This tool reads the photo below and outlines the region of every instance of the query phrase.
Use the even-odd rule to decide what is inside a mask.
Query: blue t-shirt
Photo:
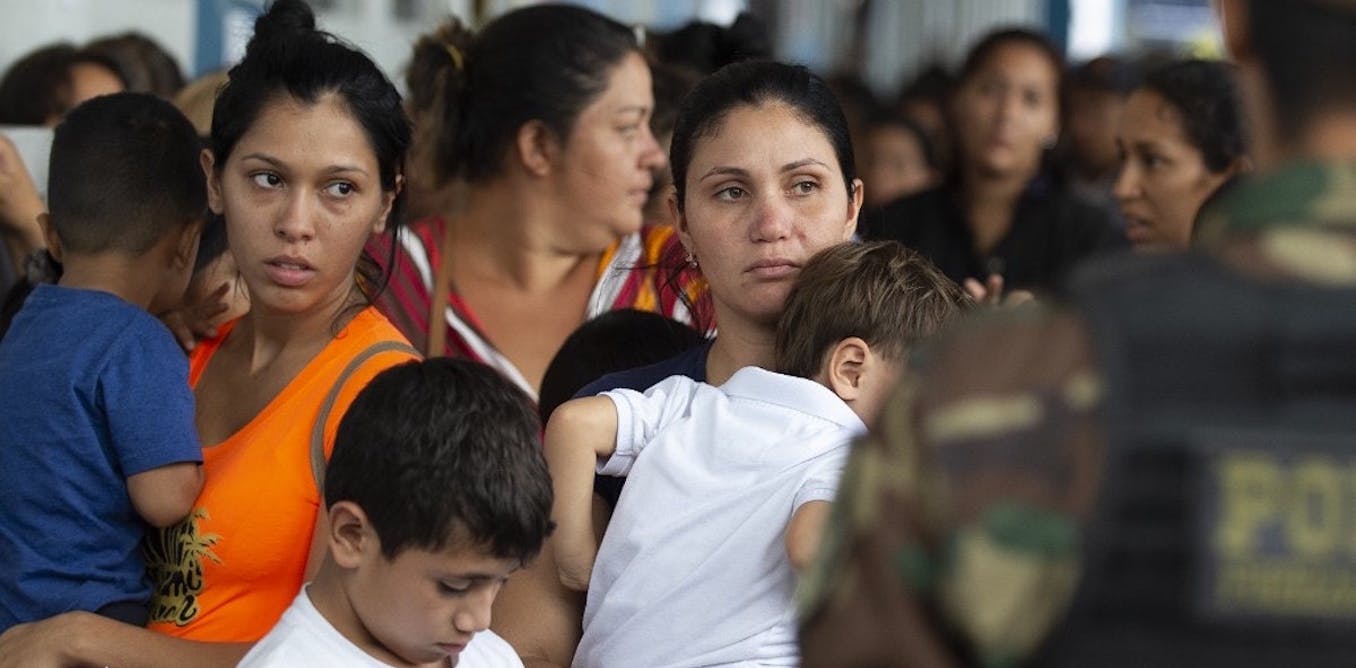
[[[0,629],[72,610],[94,611],[113,603],[148,603],[151,591],[138,548],[146,526],[135,511],[126,487],[126,477],[174,463],[203,460],[193,418],[194,400],[188,384],[188,361],[167,328],[149,313],[109,293],[41,284],[27,299],[0,345],[0,574]]]
[[[575,394],[575,398],[593,396],[612,389],[628,389],[644,392],[666,378],[676,375],[682,375],[699,382],[706,382],[706,364],[712,341],[695,346],[673,357],[647,366],[608,374],[589,384]],[[625,482],[625,478],[599,475],[595,477],[594,491],[615,509]]]

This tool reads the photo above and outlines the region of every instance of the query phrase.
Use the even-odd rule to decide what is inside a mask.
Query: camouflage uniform
[[[1312,530],[1299,544],[1276,523],[1230,534],[1229,513],[1241,507],[1243,520],[1265,515],[1264,504],[1284,498],[1257,491],[1303,468],[1318,481],[1344,475],[1336,502],[1356,510],[1356,460],[1324,457],[1297,462],[1295,450],[1236,450],[1195,467],[1174,460],[1171,470],[1198,471],[1215,496],[1181,493],[1195,483],[1173,483],[1168,495],[1180,531],[1207,535],[1198,545],[1169,545],[1175,566],[1161,572],[1162,597],[1135,590],[1156,588],[1152,570],[1125,565],[1144,556],[1127,547],[1097,567],[1089,557],[1089,535],[1124,540],[1107,492],[1112,479],[1141,475],[1115,454],[1142,436],[1137,392],[1155,395],[1128,382],[1165,384],[1142,364],[1104,373],[1119,363],[1104,351],[1116,333],[1100,326],[1094,312],[1136,303],[1110,294],[1132,290],[1123,267],[1072,290],[1072,307],[991,313],[972,319],[922,353],[848,464],[821,557],[802,584],[802,650],[804,666],[919,666],[1061,664],[1047,656],[1052,640],[1084,615],[1095,617],[1096,602],[1084,602],[1086,590],[1115,591],[1111,614],[1124,609],[1183,631],[1160,655],[1127,665],[1166,665],[1217,656],[1215,645],[1183,649],[1197,637],[1240,646],[1237,666],[1256,656],[1272,656],[1274,665],[1316,665],[1311,656],[1258,655],[1272,646],[1327,642],[1312,628],[1327,624],[1352,638],[1356,599],[1277,598],[1275,586],[1247,600],[1248,584],[1226,590],[1221,572],[1266,561],[1229,561],[1234,543],[1262,550],[1271,565],[1315,546]],[[1217,205],[1200,228],[1197,255],[1125,258],[1132,279],[1165,274],[1154,304],[1176,297],[1161,291],[1176,271],[1215,272],[1222,294],[1275,288],[1322,296],[1325,314],[1356,312],[1356,170],[1356,165],[1299,165],[1245,185]],[[1294,392],[1336,400],[1355,416],[1356,371],[1328,369],[1325,361],[1356,358],[1356,338],[1343,347],[1305,345],[1300,353],[1285,352],[1285,372],[1316,380]],[[1349,516],[1342,537],[1351,551],[1304,562],[1330,586],[1356,591],[1356,517]],[[1267,316],[1198,302],[1193,293],[1181,295],[1183,314],[1201,313],[1246,338],[1266,339],[1274,333],[1252,334],[1245,322],[1268,323]],[[1192,386],[1167,409],[1208,412],[1247,403]],[[1250,627],[1210,627],[1234,612],[1263,627],[1275,621],[1288,635],[1255,634]],[[1223,355],[1208,362],[1202,383],[1215,382],[1234,368],[1253,368]],[[1168,342],[1189,356],[1210,357],[1212,341]],[[1334,433],[1353,434],[1353,417],[1339,416],[1331,426]],[[1308,430],[1323,421],[1306,412],[1294,425]],[[1160,426],[1181,418],[1145,410]],[[1219,422],[1248,423],[1248,416],[1230,414]],[[1306,312],[1285,323],[1317,321]],[[1307,297],[1282,302],[1305,309]],[[1092,644],[1108,638],[1090,631]]]

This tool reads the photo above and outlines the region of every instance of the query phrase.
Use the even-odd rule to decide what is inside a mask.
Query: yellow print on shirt
[[[178,524],[150,533],[142,546],[147,570],[153,586],[150,621],[185,626],[193,620],[199,612],[198,599],[205,587],[203,572],[203,559],[207,558],[218,564],[223,562],[210,548],[221,540],[218,534],[199,534],[198,522],[209,518],[206,508],[199,507]]]
[[[1215,466],[1219,512],[1211,517],[1213,558],[1213,608],[1231,613],[1349,619],[1356,617],[1356,458],[1299,452],[1283,458],[1260,453],[1236,452],[1219,456]]]

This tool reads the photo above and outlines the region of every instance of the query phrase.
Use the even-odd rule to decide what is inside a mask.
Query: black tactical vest
[[[1088,321],[1105,381],[1109,438],[1098,508],[1086,538],[1083,578],[1068,617],[1039,654],[1033,665],[1139,667],[1356,666],[1356,288],[1247,277],[1202,256],[1127,257],[1092,269],[1073,280],[1072,301]]]

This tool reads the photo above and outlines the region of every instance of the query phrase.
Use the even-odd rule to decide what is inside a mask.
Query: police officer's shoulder
[[[1094,350],[1086,322],[1079,313],[1061,306],[1030,304],[1021,307],[977,310],[915,352],[911,363],[916,389],[914,416],[925,440],[935,447],[978,439],[986,440],[1049,427],[1048,421],[1071,411],[1084,412],[1096,410],[1101,384],[1095,368]]]

